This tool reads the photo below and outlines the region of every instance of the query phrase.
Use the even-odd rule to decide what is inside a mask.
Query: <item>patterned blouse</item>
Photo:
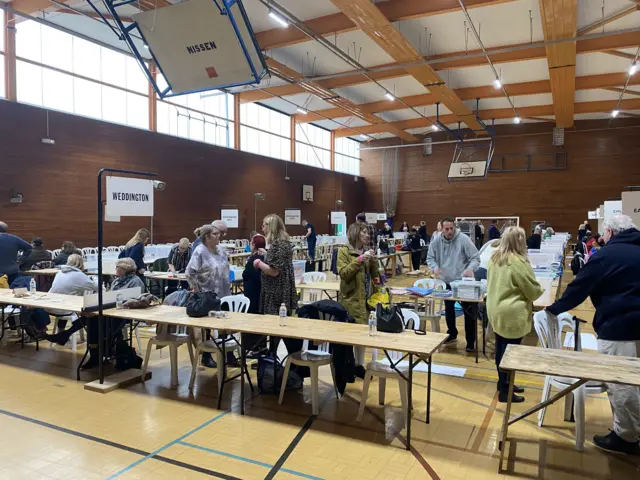
[[[230,268],[227,256],[221,245],[217,245],[216,253],[212,253],[204,244],[200,244],[194,251],[185,272],[188,281],[191,287],[204,292],[213,291],[220,298],[231,294],[230,275]]]
[[[278,240],[271,245],[267,252],[265,263],[271,267],[279,270],[279,275],[274,277],[262,273],[260,301],[260,312],[264,314],[278,315],[280,306],[283,302],[290,312],[296,308],[298,300],[295,284],[295,279],[293,267],[293,248],[291,243],[286,240]]]

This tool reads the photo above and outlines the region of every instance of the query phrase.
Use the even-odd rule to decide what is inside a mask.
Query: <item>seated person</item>
[[[528,238],[527,243],[527,248],[530,249],[540,249],[541,247],[542,235],[541,237],[542,232],[541,228],[538,226],[536,226],[533,234]]]
[[[184,273],[192,255],[192,251],[189,240],[188,238],[182,238],[177,245],[173,246],[168,257],[168,266],[171,273],[176,274],[180,274]],[[166,295],[167,295],[177,290],[179,285],[184,289],[189,289],[188,282],[185,281],[169,280]]]
[[[56,266],[61,265],[66,265],[69,257],[74,254],[81,254],[81,252],[77,249],[73,243],[69,241],[62,242],[61,252],[55,257],[53,261]]]
[[[30,255],[26,259],[22,265],[22,270],[25,271],[29,270],[35,265],[40,262],[47,261],[51,261],[52,257],[51,253],[43,246],[43,239],[37,237],[32,240],[32,249]]]

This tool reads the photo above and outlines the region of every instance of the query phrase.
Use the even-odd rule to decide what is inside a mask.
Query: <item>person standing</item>
[[[488,239],[491,240],[499,239],[501,235],[499,230],[497,227],[497,220],[492,220],[489,229],[488,235]]]
[[[8,277],[8,283],[10,286],[19,275],[20,271],[20,267],[30,255],[32,250],[32,245],[18,237],[8,233],[8,226],[5,222],[0,222],[0,276],[5,275]]]
[[[432,241],[437,237],[441,235],[442,231],[442,224],[440,220],[437,224],[437,228],[436,229],[433,233],[431,239]]]
[[[368,223],[366,219],[366,213],[359,213],[356,217],[356,223],[362,224],[367,226],[368,236],[368,242],[367,247],[371,250],[376,251],[376,231],[375,226]],[[389,228],[389,232],[392,233],[390,230]]]
[[[307,242],[308,250],[308,254],[311,261],[315,261],[315,252],[317,236],[316,234],[315,227],[306,220],[302,220],[302,225],[305,229],[305,238]]]
[[[499,402],[506,403],[508,399],[508,377],[506,372],[500,370],[499,366],[508,344],[520,344],[523,338],[531,331],[532,323],[532,303],[544,293],[544,289],[540,286],[536,279],[532,268],[527,259],[526,232],[521,227],[508,227],[501,239],[498,248],[490,258],[488,267],[487,302],[487,314],[496,336],[495,362],[498,373],[498,382]],[[514,387],[512,402],[521,403],[525,398],[514,394],[525,391],[520,387]]]
[[[408,238],[411,251],[411,257],[412,267],[413,271],[418,271],[420,268],[420,261],[422,253],[421,242],[421,238],[416,227],[413,227],[410,234]]]
[[[482,247],[483,243],[483,241],[482,236],[483,238],[482,231],[480,226],[480,222],[476,222],[474,228],[475,245],[478,250]]]
[[[399,230],[399,232],[409,233],[409,227],[407,223],[408,222],[403,222],[400,227]]]
[[[602,224],[605,246],[582,267],[573,282],[569,284],[562,297],[545,310],[554,317],[579,306],[589,296],[595,308],[593,325],[598,338],[598,351],[604,354],[640,358],[640,276],[640,231],[628,215],[616,215]],[[640,456],[640,387],[607,383],[606,387],[613,414],[613,430],[607,435],[596,435],[593,439],[595,446],[609,451]]]
[[[379,283],[380,276],[377,261],[374,250],[369,248],[370,241],[367,226],[357,222],[350,225],[347,232],[347,236],[349,244],[340,248],[338,252],[337,266],[340,279],[339,302],[355,320],[358,324],[367,324],[368,318],[366,303],[371,283]],[[364,348],[355,347],[356,375],[360,378],[364,378],[365,371],[364,364]]]
[[[480,260],[478,251],[469,237],[463,234],[456,228],[453,218],[446,217],[441,221],[442,227],[442,234],[431,241],[427,257],[428,267],[447,284],[447,288],[450,289],[450,282],[466,277],[474,277],[474,271],[478,268]],[[477,304],[469,302],[460,302],[464,312],[466,345],[466,352],[475,351]],[[449,337],[445,343],[450,344],[456,343],[458,334],[456,324],[455,301],[445,301],[445,314]]]
[[[143,276],[146,270],[146,266],[144,262],[144,252],[145,246],[150,242],[150,234],[148,230],[144,229],[139,229],[133,237],[129,240],[125,246],[125,249],[120,252],[118,257],[119,259],[126,258],[130,258],[136,263],[136,272],[143,280]]]

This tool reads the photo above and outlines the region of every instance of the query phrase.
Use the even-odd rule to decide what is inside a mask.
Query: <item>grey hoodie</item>
[[[432,271],[440,267],[440,278],[448,284],[452,281],[461,279],[463,273],[467,268],[474,271],[478,268],[480,261],[479,252],[469,237],[461,233],[459,229],[456,229],[454,236],[451,240],[447,240],[443,234],[436,237],[430,242],[427,258],[427,264]]]
[[[97,283],[77,268],[69,266],[64,266],[54,278],[50,292],[53,293],[82,296],[87,292],[97,292],[98,288]]]

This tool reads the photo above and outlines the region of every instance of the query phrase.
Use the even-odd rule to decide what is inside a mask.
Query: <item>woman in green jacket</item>
[[[366,305],[371,283],[379,284],[379,277],[378,262],[373,250],[364,250],[369,243],[368,225],[355,223],[348,228],[347,234],[349,245],[341,247],[338,252],[337,261],[337,267],[340,279],[339,301],[358,324],[367,324],[368,320]],[[364,348],[355,347],[356,373],[360,378],[364,378]]]
[[[487,298],[487,307],[488,317],[496,336],[495,360],[499,378],[498,383],[499,401],[503,403],[508,400],[508,382],[507,373],[500,371],[499,366],[508,344],[520,344],[523,337],[531,331],[532,323],[532,302],[539,298],[544,291],[537,281],[532,268],[527,259],[526,234],[523,228],[517,227],[510,227],[505,230],[498,249],[491,257],[488,267]],[[525,398],[514,394],[512,402],[523,402]],[[520,387],[514,387],[514,392],[520,393],[524,390]]]

